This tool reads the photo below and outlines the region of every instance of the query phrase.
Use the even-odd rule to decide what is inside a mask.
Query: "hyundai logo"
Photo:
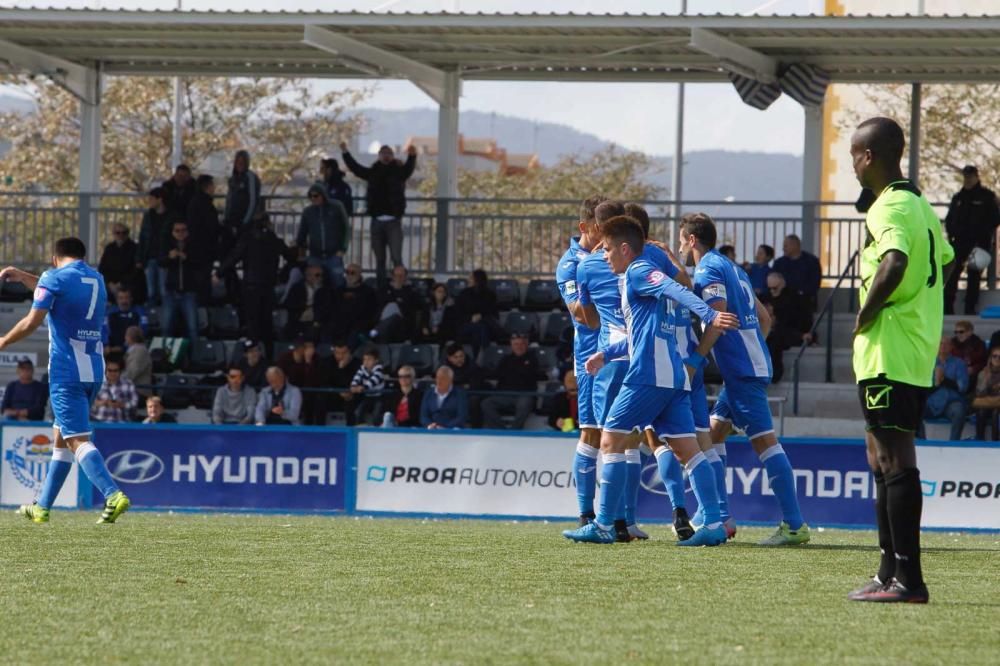
[[[159,457],[152,453],[140,450],[124,450],[111,455],[107,460],[107,466],[113,478],[119,482],[128,483],[145,483],[153,481],[163,474],[166,466]]]

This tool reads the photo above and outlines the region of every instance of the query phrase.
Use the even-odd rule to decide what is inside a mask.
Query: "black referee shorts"
[[[858,384],[859,396],[867,430],[882,428],[913,432],[917,431],[922,420],[928,389],[889,379],[881,374],[879,377],[862,380]]]

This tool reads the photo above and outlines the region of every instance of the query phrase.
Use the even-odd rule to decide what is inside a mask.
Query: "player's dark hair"
[[[902,127],[895,120],[885,117],[875,117],[864,121],[857,127],[859,138],[864,148],[870,151],[877,160],[898,165],[902,157],[905,145],[905,138]]]
[[[86,255],[86,248],[84,244],[80,239],[73,237],[65,237],[57,240],[54,245],[54,255],[59,258],[66,258],[83,259]]]
[[[595,210],[602,202],[607,201],[607,197],[603,195],[597,194],[584,199],[580,208],[580,221],[591,221],[595,220]]]
[[[626,215],[623,202],[615,200],[605,200],[595,208],[594,214],[594,218],[599,224],[616,217]]]
[[[624,205],[624,214],[636,220],[643,230],[645,238],[649,239],[650,219],[646,210],[642,205],[634,202],[626,202]]]
[[[773,246],[765,244],[761,244],[758,249],[762,249],[769,260],[774,259],[775,255],[775,250]]]
[[[601,231],[606,240],[613,244],[624,242],[628,244],[636,255],[641,253],[645,244],[645,239],[640,225],[637,221],[630,217],[622,215],[614,217],[601,223]]]
[[[681,218],[681,230],[684,235],[694,235],[701,244],[710,249],[715,247],[717,240],[717,232],[713,220],[708,214],[700,212],[688,213]]]

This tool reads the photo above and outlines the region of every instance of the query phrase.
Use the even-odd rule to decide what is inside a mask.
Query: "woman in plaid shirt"
[[[93,419],[100,422],[129,422],[138,402],[138,396],[135,386],[131,380],[122,377],[122,362],[117,359],[109,359],[106,363],[105,369],[106,377],[93,404]]]

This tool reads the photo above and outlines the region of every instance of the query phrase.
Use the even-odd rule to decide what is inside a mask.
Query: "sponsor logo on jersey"
[[[647,280],[650,284],[654,285],[658,285],[662,283],[666,276],[663,272],[659,271],[654,271],[648,275]]]

